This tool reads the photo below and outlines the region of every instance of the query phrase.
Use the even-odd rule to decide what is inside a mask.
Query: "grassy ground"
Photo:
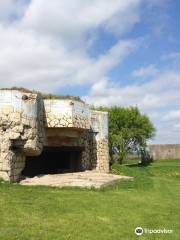
[[[49,187],[33,187],[21,186],[16,184],[0,183],[0,240],[62,240],[66,239],[79,240],[103,240],[162,239],[180,239],[180,225],[179,221],[180,205],[180,197],[179,193],[180,187],[180,160],[174,161],[156,161],[151,166],[145,167],[139,167],[135,165],[130,166],[126,165],[121,166],[117,165],[113,165],[113,172],[121,174],[125,174],[136,177],[133,182],[122,182],[108,188],[102,190],[68,189],[61,189]],[[134,229],[138,226],[151,229],[164,228],[173,230],[173,234],[145,234],[141,236],[135,236]]]

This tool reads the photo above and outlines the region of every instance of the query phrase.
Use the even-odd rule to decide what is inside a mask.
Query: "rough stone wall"
[[[155,145],[150,145],[148,146],[150,154],[153,158],[154,160],[158,160],[159,158],[159,160],[172,159],[180,159],[180,144],[159,144]]]
[[[94,157],[93,166],[95,167],[96,165],[96,170],[100,172],[109,172],[109,156],[108,137],[108,113],[106,112],[95,111],[91,111],[91,124],[93,133],[93,144],[92,149],[94,153],[93,155]]]
[[[85,149],[82,152],[81,160],[81,164],[82,170],[90,170],[92,169],[91,164],[91,160],[90,149],[91,151],[90,140],[89,131],[87,130],[80,136],[82,137],[80,137],[78,142],[79,146],[81,146]]]
[[[106,139],[101,139],[97,141],[97,164],[96,169],[101,172],[109,172],[109,157],[108,140]]]
[[[25,156],[30,155],[39,155],[43,148],[44,131],[43,114],[43,109],[41,99],[37,94],[23,93],[16,91],[8,91],[0,91],[0,176],[7,180],[17,181],[24,167],[25,161]]]

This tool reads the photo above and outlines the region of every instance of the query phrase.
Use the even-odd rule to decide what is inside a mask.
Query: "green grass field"
[[[130,182],[121,182],[111,187],[101,190],[92,190],[74,188],[64,189],[49,187],[36,187],[21,186],[17,184],[0,183],[0,240],[62,240],[66,239],[79,240],[104,240],[161,239],[167,239],[180,240],[180,160],[173,161],[157,161],[147,167],[143,167],[124,165],[114,165],[112,169],[114,173],[134,176],[134,181]],[[151,229],[173,229],[173,234],[145,234],[141,236],[135,236],[134,229],[138,226]]]

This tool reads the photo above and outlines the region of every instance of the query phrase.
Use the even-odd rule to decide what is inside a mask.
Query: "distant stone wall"
[[[159,144],[157,145],[150,145],[148,146],[150,153],[150,154],[153,158],[154,160],[158,160],[159,158],[159,160],[163,159],[161,160],[170,159],[180,159],[180,144]]]

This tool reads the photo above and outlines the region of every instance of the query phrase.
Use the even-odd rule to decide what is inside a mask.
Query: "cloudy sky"
[[[79,95],[90,104],[111,106],[112,105],[126,106],[137,105],[143,113],[148,114],[157,128],[157,134],[152,143],[180,143],[180,13],[180,1],[176,0],[55,0],[48,1],[41,0],[0,0],[0,87],[21,86],[42,91],[63,94]]]

